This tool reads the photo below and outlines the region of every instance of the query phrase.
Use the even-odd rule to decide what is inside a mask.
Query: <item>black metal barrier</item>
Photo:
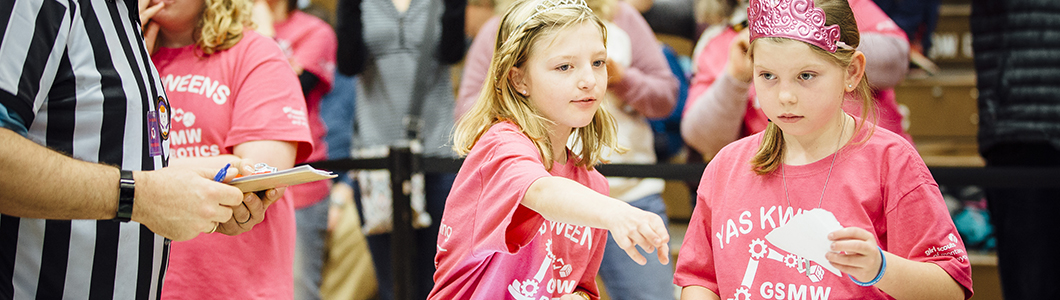
[[[394,287],[395,299],[412,299],[413,293],[412,263],[417,247],[411,223],[412,213],[410,203],[410,179],[413,173],[419,172],[432,173],[454,173],[459,172],[463,159],[428,157],[415,155],[406,147],[391,147],[388,156],[383,158],[330,160],[310,163],[314,168],[334,171],[386,169],[390,171],[392,183],[398,182],[403,184],[392,184],[393,200],[392,264],[394,277]],[[973,167],[928,167],[936,181],[939,185],[975,185],[985,188],[1060,188],[1060,168],[995,168]],[[596,168],[604,176],[647,178],[699,182],[706,164],[656,164],[652,165],[612,164],[601,165]]]

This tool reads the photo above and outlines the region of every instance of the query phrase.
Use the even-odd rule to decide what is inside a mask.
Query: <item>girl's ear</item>
[[[509,76],[510,84],[514,87],[517,92],[527,96],[529,88],[527,75],[525,71],[520,68],[512,66],[509,70]]]
[[[847,69],[844,82],[846,86],[844,87],[846,92],[851,92],[855,90],[864,75],[866,64],[866,60],[862,51],[855,51],[851,60],[851,62]]]

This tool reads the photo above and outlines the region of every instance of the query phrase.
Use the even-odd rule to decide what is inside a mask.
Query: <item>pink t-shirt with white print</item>
[[[297,162],[304,161],[311,151],[312,146],[306,115],[306,108],[297,78],[275,42],[248,29],[240,42],[231,48],[203,57],[195,45],[179,48],[161,48],[151,57],[161,76],[172,107],[171,152],[174,157],[205,157],[231,153],[234,147],[242,143],[259,140],[293,141],[298,143]],[[162,295],[163,299],[286,299],[293,297],[293,279],[292,270],[295,232],[294,209],[290,197],[286,195],[268,208],[264,221],[250,231],[236,236],[220,234],[202,234],[190,241],[172,242],[169,263]]]
[[[855,284],[844,274],[839,277],[811,262],[808,273],[798,257],[767,241],[765,236],[775,228],[785,225],[793,216],[818,207],[833,213],[842,227],[861,227],[874,234],[878,245],[885,251],[914,261],[935,263],[966,289],[966,298],[972,295],[971,271],[966,249],[949,215],[937,185],[915,149],[898,134],[877,128],[868,141],[859,144],[872,125],[863,127],[854,139],[840,150],[832,166],[833,155],[806,165],[785,165],[770,174],[758,175],[751,170],[750,161],[757,151],[763,134],[759,133],[739,140],[724,147],[706,168],[697,192],[697,203],[680,251],[674,282],[680,286],[701,286],[712,290],[723,299],[887,299],[891,297],[874,287],[862,287]]]
[[[607,235],[606,230],[549,221],[520,203],[527,189],[537,179],[550,176],[569,178],[606,195],[608,191],[606,179],[596,171],[575,166],[576,158],[569,159],[567,164],[554,164],[551,171],[545,170],[536,146],[512,122],[502,122],[494,125],[480,138],[466,158],[449,195],[441,222],[437,246],[435,285],[428,299],[511,299],[526,300],[553,299],[577,290],[585,291],[594,297],[599,295],[595,277],[600,265]]]

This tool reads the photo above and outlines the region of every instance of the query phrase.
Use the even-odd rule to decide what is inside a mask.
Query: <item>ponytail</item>
[[[764,132],[762,140],[758,151],[751,161],[753,171],[760,175],[767,174],[777,169],[783,162],[784,147],[785,143],[782,130],[774,122],[769,122]]]

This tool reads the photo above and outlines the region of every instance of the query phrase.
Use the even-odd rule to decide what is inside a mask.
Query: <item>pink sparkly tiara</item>
[[[776,37],[796,39],[819,47],[833,53],[839,48],[848,49],[853,49],[840,40],[840,29],[838,24],[825,26],[826,17],[823,10],[815,7],[812,0],[751,0],[748,9],[748,16],[751,41],[763,37]]]

